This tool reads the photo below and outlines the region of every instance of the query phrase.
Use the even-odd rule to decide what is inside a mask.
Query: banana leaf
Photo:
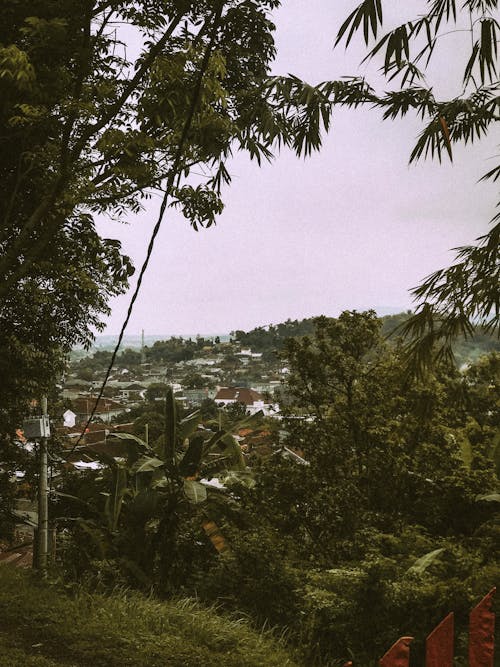
[[[221,482],[225,485],[229,485],[233,483],[238,483],[243,485],[249,488],[253,488],[256,484],[256,482],[252,471],[248,469],[244,470],[228,470],[225,474],[218,477]]]
[[[487,502],[500,502],[500,494],[498,493],[491,493],[487,494],[477,495],[475,499],[477,503],[478,502],[482,501]]]
[[[145,456],[140,458],[132,465],[131,469],[131,473],[136,474],[147,472],[151,472],[164,465],[164,461],[163,461],[155,457]]]
[[[202,484],[196,481],[192,480],[184,480],[184,492],[189,501],[195,504],[199,504],[207,500],[207,491],[206,487]]]
[[[190,477],[195,475],[199,470],[203,452],[203,444],[204,440],[202,435],[197,435],[190,441],[188,448],[178,466],[179,474],[183,477]]]
[[[198,410],[192,413],[191,413],[179,422],[178,427],[178,440],[183,443],[185,439],[189,438],[196,430],[200,421],[200,411]]]
[[[414,564],[409,568],[407,572],[417,574],[423,574],[428,567],[446,550],[443,548],[439,548],[427,553],[423,556],[416,560]]]

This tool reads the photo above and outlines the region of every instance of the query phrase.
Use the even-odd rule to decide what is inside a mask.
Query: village
[[[172,338],[167,341],[159,341],[150,347],[143,344],[139,350],[125,349],[106,384],[102,397],[97,400],[100,387],[105,375],[109,353],[101,349],[82,357],[78,355],[69,362],[61,394],[62,400],[56,425],[57,432],[66,448],[76,445],[98,447],[105,444],[110,434],[118,432],[129,432],[148,441],[154,439],[160,427],[148,422],[160,422],[166,388],[171,387],[178,405],[185,414],[200,410],[200,422],[212,420],[215,426],[229,428],[241,418],[253,415],[259,417],[252,427],[239,428],[233,435],[240,443],[243,452],[267,456],[278,450],[302,463],[301,453],[289,451],[282,443],[284,433],[280,424],[282,417],[281,407],[287,402],[284,382],[289,370],[276,352],[255,351],[234,339],[221,342],[219,337],[211,338],[198,337],[194,342],[190,339]],[[85,468],[85,462],[75,461],[77,467]]]

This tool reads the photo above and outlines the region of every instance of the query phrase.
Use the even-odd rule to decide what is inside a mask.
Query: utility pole
[[[47,573],[48,547],[48,471],[47,448],[47,438],[44,434],[40,439],[39,456],[38,506],[38,540],[37,567],[44,578]],[[47,397],[43,396],[41,400],[42,414],[43,421],[48,421],[47,406]]]
[[[28,441],[39,441],[39,459],[38,464],[39,468],[38,481],[38,519],[36,537],[36,557],[33,564],[41,573],[42,577],[46,577],[48,557],[48,465],[47,440],[50,435],[50,427],[49,418],[47,412],[47,397],[43,396],[40,401],[41,405],[42,413],[41,417],[23,419],[23,425],[24,435]]]

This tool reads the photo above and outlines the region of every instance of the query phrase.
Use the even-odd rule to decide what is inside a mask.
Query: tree
[[[76,343],[88,344],[107,310],[109,297],[124,291],[133,268],[117,242],[100,237],[94,228],[94,214],[106,214],[120,219],[126,211],[139,211],[143,200],[156,192],[164,198],[155,230],[157,234],[167,204],[179,207],[195,230],[213,224],[222,207],[221,190],[231,180],[225,164],[234,150],[245,150],[255,160],[271,159],[273,151],[286,144],[302,155],[320,147],[320,130],[329,124],[330,104],[319,92],[293,77],[286,95],[268,73],[275,51],[269,12],[280,4],[275,0],[217,2],[158,0],[143,3],[87,0],[82,5],[72,0],[36,0],[28,5],[9,0],[4,7],[0,32],[0,120],[2,148],[0,163],[0,349],[8,378],[17,374],[26,400],[45,390],[56,375],[61,356]],[[124,48],[122,26],[140,42],[139,51]],[[194,183],[189,176],[195,166],[208,175],[205,184]],[[20,397],[19,387],[13,382],[9,394]]]
[[[341,522],[349,532],[354,531],[362,515],[361,509],[371,504],[384,488],[387,507],[393,506],[394,496],[398,494],[400,485],[396,480],[400,472],[398,460],[402,452],[394,422],[395,415],[401,408],[399,399],[401,378],[397,357],[384,341],[380,332],[381,322],[373,311],[363,313],[345,311],[336,319],[323,317],[315,319],[315,335],[288,340],[283,353],[290,370],[287,380],[292,403],[285,410],[291,416],[287,423],[290,446],[304,451],[311,464],[309,475],[323,477],[319,487],[335,501],[330,506],[339,518],[331,524],[339,531]],[[348,509],[349,505],[357,508],[357,514]],[[338,511],[340,501],[344,511]]]
[[[425,381],[407,381],[399,348],[387,345],[380,334],[381,322],[374,313],[343,312],[337,319],[317,318],[315,335],[288,341],[285,352],[290,371],[288,380],[292,403],[287,410],[288,445],[302,450],[310,464],[306,470],[296,469],[289,478],[302,477],[303,482],[290,482],[302,511],[296,519],[299,526],[305,522],[308,531],[327,550],[333,536],[345,536],[354,541],[358,531],[374,519],[376,525],[395,526],[400,522],[418,523],[439,534],[448,527],[467,532],[474,523],[470,518],[481,515],[474,501],[477,494],[496,487],[493,459],[493,439],[488,414],[495,399],[495,389],[487,389],[494,377],[494,364],[484,366],[484,376],[476,389],[472,379],[466,380],[470,406],[476,405],[475,421],[486,420],[483,428],[470,433],[466,426],[473,413],[464,393],[464,379],[452,365],[441,364]],[[463,451],[469,452],[469,461],[464,464]],[[288,481],[274,483],[286,488]],[[484,404],[474,398],[484,396]],[[348,543],[337,547],[350,549]]]
[[[187,374],[184,378],[183,383],[186,389],[198,389],[207,386],[207,382],[200,373],[193,371]]]
[[[382,0],[363,0],[342,25],[337,35],[337,44],[344,39],[347,47],[362,25],[365,44],[370,46],[366,59],[383,56],[382,72],[388,82],[400,81],[399,87],[381,95],[369,88],[366,100],[382,110],[384,119],[395,119],[413,111],[426,122],[410,157],[410,162],[429,156],[440,161],[445,154],[452,160],[454,143],[470,144],[493,133],[495,125],[500,119],[498,94],[500,86],[497,41],[500,27],[495,17],[498,0],[466,0],[462,3],[452,0],[426,0],[427,11],[380,36],[379,32],[383,27]],[[499,256],[500,236],[500,212],[491,221],[492,228],[477,240],[479,244],[458,249],[456,264],[435,272],[413,291],[418,303],[416,313],[401,329],[410,339],[409,349],[415,370],[420,371],[434,358],[452,357],[452,343],[459,335],[470,336],[477,324],[500,332]],[[457,82],[458,95],[454,99],[441,101],[435,98],[431,84],[426,80],[427,66],[438,53],[441,40],[451,31],[464,32],[464,48],[470,48],[462,80]],[[482,177],[496,181],[500,176],[499,164]]]
[[[135,350],[127,348],[127,349],[123,350],[117,359],[118,363],[122,366],[138,366],[141,362],[141,353]]]
[[[33,271],[39,259],[58,250],[55,240],[76,223],[82,211],[120,213],[128,209],[139,210],[141,199],[151,194],[151,188],[162,190],[174,167],[175,176],[182,174],[171,193],[194,227],[212,224],[221,207],[220,188],[230,177],[223,165],[234,149],[248,150],[254,159],[270,158],[273,147],[292,144],[299,154],[319,146],[321,122],[328,123],[329,110],[326,105],[322,119],[309,119],[305,113],[307,86],[294,79],[294,96],[280,98],[267,74],[274,54],[273,26],[266,13],[280,3],[271,0],[237,3],[232,0],[217,3],[189,2],[182,7],[168,0],[156,0],[152,3],[87,1],[81,12],[73,2],[31,3],[29,10],[12,1],[2,26],[1,76],[5,101],[2,110],[5,150],[2,174],[4,230],[0,268],[2,297]],[[142,41],[142,50],[135,60],[126,59],[117,27],[124,21]],[[195,164],[205,164],[212,174],[206,186],[193,187],[185,179]]]
[[[219,415],[219,410],[216,403],[212,398],[206,398],[201,401],[200,407],[200,414],[201,420],[205,422],[211,420],[216,420]]]
[[[244,403],[240,402],[234,402],[226,405],[224,409],[225,415],[230,424],[233,424],[243,419],[247,414],[247,407]]]
[[[382,322],[372,313],[343,312],[337,319],[316,318],[314,333],[287,341],[285,351],[292,404],[280,427],[288,432],[287,445],[303,452],[307,464],[272,456],[255,467],[256,487],[234,491],[241,510],[236,516],[225,518],[224,527],[230,537],[233,556],[202,578],[201,595],[211,595],[262,620],[285,621],[311,652],[308,662],[344,664],[349,658],[359,664],[373,664],[397,634],[407,631],[409,618],[422,637],[457,597],[465,614],[470,603],[469,591],[477,580],[486,588],[494,579],[495,501],[498,483],[493,460],[494,435],[497,431],[498,355],[480,361],[462,375],[453,365],[440,364],[423,380],[407,381],[398,344],[382,339]],[[260,586],[252,586],[252,572],[271,582],[272,600]],[[416,641],[415,656],[423,661],[424,645]]]
[[[156,401],[160,399],[164,399],[168,386],[166,383],[158,382],[154,382],[148,386],[145,393],[145,397],[147,401],[152,402]]]

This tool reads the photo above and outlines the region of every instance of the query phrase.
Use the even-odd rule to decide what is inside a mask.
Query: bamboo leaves
[[[497,68],[496,64],[497,56],[497,30],[499,27],[497,21],[492,18],[483,18],[480,23],[481,27],[481,32],[479,54],[479,62],[481,82],[484,84],[486,80],[486,73],[491,83],[497,75]]]
[[[497,32],[499,25],[495,19],[487,17],[480,19],[480,36],[474,43],[471,53],[464,72],[464,83],[466,84],[473,79],[473,74],[474,68],[478,63],[479,67],[481,85],[484,85],[488,81],[493,84],[498,73],[497,68],[497,45],[498,41]]]
[[[336,40],[335,45],[339,43],[347,32],[349,30],[346,40],[346,48],[359,28],[363,23],[363,32],[365,43],[369,42],[370,32],[376,39],[378,27],[382,24],[382,5],[381,0],[364,0],[348,17],[339,30]]]
[[[410,163],[428,157],[441,161],[445,153],[452,162],[454,143],[468,144],[485,138],[500,119],[500,89],[498,59],[498,41],[500,29],[495,13],[498,8],[498,0],[467,0],[459,6],[455,0],[428,0],[426,13],[383,34],[370,49],[365,59],[382,58],[381,71],[389,82],[401,76],[399,87],[382,95],[371,91],[363,99],[383,111],[383,118],[393,120],[412,111],[425,122],[410,156]],[[437,359],[453,360],[452,342],[459,335],[469,337],[477,326],[484,326],[488,330],[498,329],[500,324],[499,263],[500,211],[491,220],[493,226],[488,233],[478,239],[477,245],[458,249],[455,263],[429,277],[413,291],[417,305],[416,312],[402,328],[402,333],[407,336],[406,351],[410,370],[420,375]],[[464,88],[459,96],[445,101],[436,100],[432,87],[426,83],[427,66],[439,51],[438,46],[447,35],[462,33],[467,34],[466,48],[470,48],[461,80],[456,83]],[[375,2],[362,2],[349,16],[338,31],[336,45],[343,38],[350,44],[356,31],[363,27],[364,42],[369,43],[370,35],[377,39],[379,15]],[[500,167],[494,167],[482,178],[496,181],[500,176]],[[343,100],[337,97],[336,104],[344,104]]]

